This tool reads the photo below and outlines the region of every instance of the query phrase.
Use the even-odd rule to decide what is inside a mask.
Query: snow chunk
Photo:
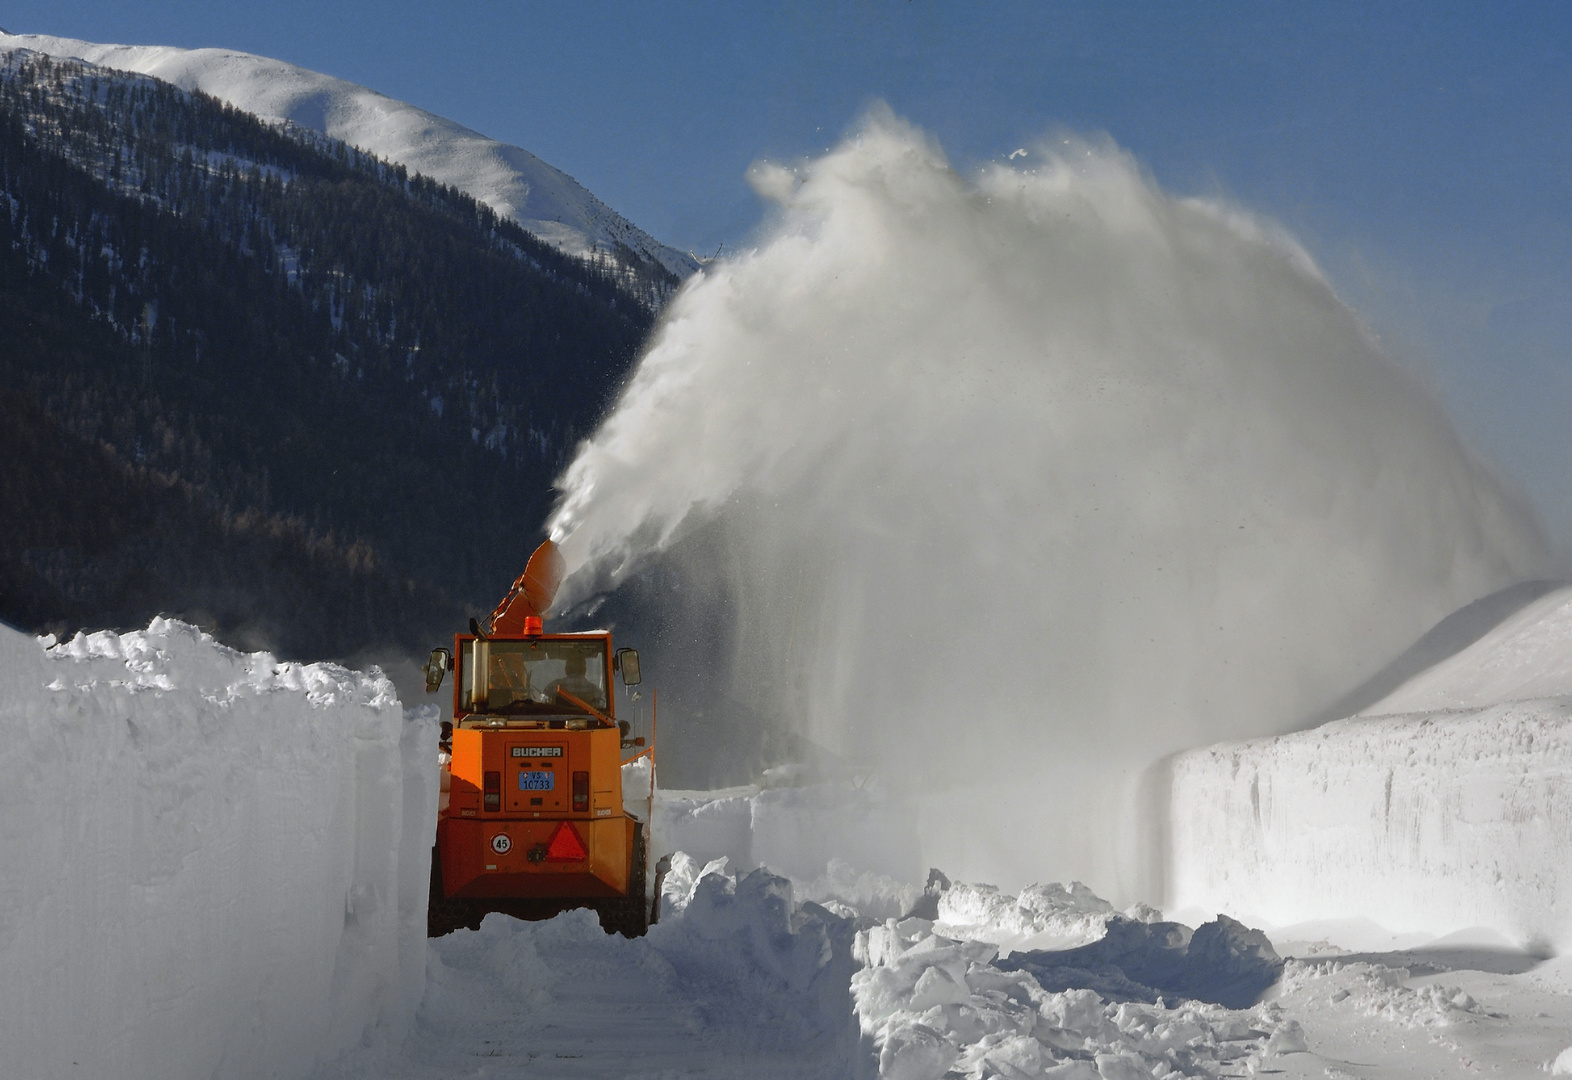
[[[645,755],[623,764],[621,768],[623,806],[626,812],[641,821],[647,821],[650,816],[651,801],[654,796],[654,768],[650,757]]]
[[[1082,885],[1043,885],[1012,898],[991,886],[957,883],[938,896],[939,924],[918,915],[864,928],[858,931],[851,955],[862,966],[850,980],[859,1029],[877,1052],[880,1077],[1058,1078],[1089,1080],[1218,1075],[1234,1063],[1305,1050],[1303,1030],[1270,1005],[1239,1012],[1196,1000],[1168,1008],[1160,1001],[1110,1001],[1084,987],[1047,991],[1030,970],[1003,970],[993,939],[1037,931],[1045,925],[1092,934],[1098,926],[1120,925],[1133,935],[1165,935],[1174,924],[1142,921],[1119,915]],[[1255,932],[1219,923],[1211,933],[1250,944]],[[950,936],[961,923],[988,938]]]
[[[938,904],[938,932],[985,938],[1011,951],[1026,948],[1067,948],[1096,941],[1104,935],[1109,917],[1117,913],[1114,908],[1081,882],[1062,883],[1033,884],[1014,897],[991,885],[958,883],[941,893]]]

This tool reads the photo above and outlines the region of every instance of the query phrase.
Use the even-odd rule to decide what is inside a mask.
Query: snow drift
[[[0,1073],[8,1077],[89,1076],[178,1080],[182,1078],[294,1076],[359,1040],[370,1024],[403,1024],[420,1000],[425,964],[425,906],[436,792],[434,713],[407,720],[387,679],[326,664],[299,665],[226,649],[189,625],[157,618],[145,632],[90,634],[56,645],[0,627],[0,776],[0,1000]]]
[[[755,167],[755,186],[780,209],[759,249],[710,267],[676,298],[619,405],[570,466],[552,530],[570,564],[567,599],[611,588],[657,554],[699,579],[724,578],[736,663],[708,676],[773,724],[907,788],[925,863],[1016,886],[1043,876],[1080,878],[1124,902],[1155,894],[1159,884],[1149,817],[1137,810],[1149,766],[1169,752],[1222,739],[1289,730],[1373,672],[1449,611],[1546,568],[1547,552],[1535,524],[1466,453],[1437,407],[1389,365],[1304,252],[1272,226],[1227,205],[1166,195],[1117,147],[1069,140],[1042,147],[1025,167],[993,166],[966,180],[921,133],[879,110],[843,146],[812,162]],[[833,851],[834,834],[806,841]]]
[[[1561,588],[1526,606],[1470,646],[1401,686],[1362,715],[1280,738],[1215,746],[1178,755],[1172,767],[1172,897],[1177,908],[1227,911],[1278,926],[1321,920],[1368,919],[1391,931],[1441,934],[1485,926],[1530,949],[1572,949],[1572,589]]]
[[[1298,1023],[1282,1019],[1270,1005],[1243,1013],[1198,1001],[1107,1001],[1092,989],[1076,988],[1046,991],[1030,971],[1001,969],[993,946],[981,941],[952,939],[936,933],[927,919],[912,918],[859,931],[853,953],[863,966],[851,979],[860,1028],[877,1053],[877,1074],[889,1080],[931,1080],[958,1075],[973,1080],[997,1077],[1067,1080],[1144,1080],[1149,1077],[1219,1076],[1231,1065],[1244,1065],[1252,1076],[1266,1058],[1305,1048]]]
[[[661,244],[605,205],[575,180],[521,148],[492,140],[456,123],[355,84],[280,61],[233,50],[99,44],[45,35],[11,35],[0,32],[0,49],[24,48],[116,69],[150,75],[189,90],[200,90],[269,121],[285,121],[331,136],[461,190],[571,255],[614,250],[619,243],[682,278],[698,267],[694,257]]]

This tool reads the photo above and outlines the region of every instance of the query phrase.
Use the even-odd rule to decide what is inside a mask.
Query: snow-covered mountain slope
[[[1572,585],[1554,590],[1527,605],[1455,655],[1414,676],[1390,694],[1360,712],[1368,716],[1479,708],[1502,702],[1572,696]]]
[[[203,91],[266,120],[285,121],[324,133],[461,190],[563,250],[578,255],[623,245],[682,278],[699,268],[693,256],[662,244],[622,217],[569,176],[521,148],[490,139],[456,123],[358,85],[277,60],[231,50],[99,44],[66,38],[0,32],[0,50],[26,49],[153,76],[184,88]]]

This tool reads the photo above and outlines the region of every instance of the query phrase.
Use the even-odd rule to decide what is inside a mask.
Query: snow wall
[[[1290,736],[1213,747],[1180,755],[1173,763],[1172,902],[1175,909],[1226,913],[1250,924],[1280,927],[1325,920],[1368,919],[1391,931],[1445,934],[1466,928],[1488,927],[1529,948],[1572,949],[1572,700],[1505,704],[1470,712],[1344,720]]]
[[[227,649],[187,624],[157,618],[145,632],[90,634],[55,646],[0,626],[0,866],[0,1076],[89,1076],[141,1079],[296,1077],[359,1040],[371,1025],[404,1023],[419,1003],[425,971],[425,909],[437,785],[434,712],[405,715],[388,680],[326,664],[299,665]]]
[[[1313,921],[1366,918],[1391,931],[1441,933],[1486,926],[1532,949],[1572,950],[1572,589],[1560,588],[1531,603],[1460,652],[1409,680],[1361,715],[1293,735],[1206,748],[1178,755],[1172,763],[1170,870],[1173,907],[1219,912],[1278,927]]]
[[[720,759],[739,754],[752,727],[770,728],[903,788],[927,864],[1007,887],[1077,877],[1122,904],[1153,896],[1159,884],[1152,769],[1166,754],[1214,742],[1294,731],[1460,606],[1550,569],[1533,519],[1462,447],[1440,409],[1393,366],[1301,248],[1274,225],[1222,202],[1171,196],[1115,145],[1058,138],[962,177],[924,134],[879,109],[839,147],[812,161],[755,166],[754,187],[775,206],[757,248],[710,265],[675,297],[620,403],[568,468],[551,530],[569,563],[564,603],[664,575],[716,588],[724,627],[691,678],[717,689],[710,734],[684,748]],[[844,833],[805,837],[824,863]],[[675,610],[690,588],[659,595]]]

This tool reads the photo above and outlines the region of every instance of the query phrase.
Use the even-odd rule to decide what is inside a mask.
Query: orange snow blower
[[[629,738],[629,723],[615,720],[615,674],[632,700],[641,681],[637,651],[614,648],[609,632],[546,634],[542,623],[564,574],[563,558],[549,539],[533,553],[524,571],[483,626],[471,619],[469,634],[456,634],[453,649],[434,649],[425,671],[428,692],[436,692],[450,668],[454,674],[452,719],[441,726],[441,789],[428,914],[428,935],[439,936],[461,927],[477,928],[486,913],[496,911],[522,918],[546,918],[573,907],[594,907],[606,931],[640,936],[652,920],[646,889],[648,824],[625,812],[622,787],[623,751],[644,746],[644,738]],[[650,754],[653,797],[652,747],[626,760]]]

